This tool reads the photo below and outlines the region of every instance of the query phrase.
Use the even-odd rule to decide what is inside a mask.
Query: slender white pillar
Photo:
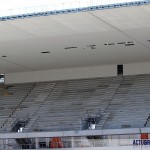
[[[39,138],[35,138],[35,143],[36,149],[39,149]]]
[[[74,137],[71,137],[71,148],[74,148]]]

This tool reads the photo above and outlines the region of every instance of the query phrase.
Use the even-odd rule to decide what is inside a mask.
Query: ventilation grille
[[[107,43],[103,44],[106,46],[113,46],[122,45],[127,46],[131,46],[135,45],[134,42],[130,41],[126,42],[122,42],[112,43],[105,44]]]

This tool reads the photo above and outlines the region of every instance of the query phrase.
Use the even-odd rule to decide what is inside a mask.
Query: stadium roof
[[[81,0],[75,1],[77,0],[72,1],[64,0],[56,0],[58,1],[53,0],[49,1],[50,0],[17,0],[11,1],[5,0],[7,1],[2,1],[0,7],[0,20],[4,21],[5,20],[13,19],[30,17],[37,16],[45,15],[58,14],[75,12],[86,11],[90,11],[104,9],[109,9],[119,7],[126,7],[136,5],[150,4],[150,0],[104,0],[106,1],[100,0]]]
[[[142,6],[127,7],[112,9],[99,10],[65,14],[36,17],[31,18],[2,21],[0,23],[0,72],[3,73],[40,70],[50,69],[65,68],[111,64],[120,64],[134,62],[150,61],[150,5],[140,5]]]

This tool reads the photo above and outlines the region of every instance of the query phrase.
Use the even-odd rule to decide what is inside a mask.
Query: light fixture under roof
[[[126,44],[126,42],[117,42],[119,43],[115,43],[118,44]]]
[[[107,45],[116,45],[116,43],[110,43]]]
[[[65,49],[74,49],[78,47],[75,46],[72,46],[68,47],[63,48]]]
[[[112,45],[116,45],[116,43],[107,43],[109,44],[105,44],[103,45],[108,45],[108,46]]]
[[[45,54],[47,54],[51,52],[49,51],[43,51],[40,53]]]
[[[96,49],[96,45],[94,44],[90,44],[92,45],[87,45],[87,47],[90,47],[92,49]]]
[[[136,44],[133,43],[126,43],[125,46],[132,46]]]
[[[128,42],[124,42],[110,43],[107,44],[106,42],[104,45],[107,46],[113,46],[118,45],[131,46],[135,45],[133,41],[129,41]]]
[[[5,58],[8,56],[4,55],[1,57]]]

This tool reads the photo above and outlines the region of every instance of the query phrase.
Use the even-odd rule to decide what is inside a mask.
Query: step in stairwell
[[[38,102],[39,105],[38,106],[35,110],[30,116],[30,120],[28,124],[24,129],[24,131],[27,131],[25,132],[32,130],[32,126],[35,124],[39,117],[37,114],[37,113],[42,106],[45,102],[46,100],[51,94],[55,88],[57,84],[58,83],[54,83],[51,87],[50,90],[45,93],[41,93],[37,99],[34,101]],[[38,131],[37,129],[36,131]]]
[[[108,102],[104,109],[102,113],[102,118],[98,125],[97,124],[97,129],[102,129],[104,126],[107,120],[111,115],[112,114],[108,111],[107,110],[109,106],[113,100],[115,96],[115,95],[120,87],[122,83],[123,79],[123,76],[121,75],[113,79],[111,83],[107,89],[106,93],[105,91],[104,98],[105,96]]]
[[[2,127],[3,130],[7,132],[10,132],[12,129],[12,125],[13,127],[14,123],[16,120],[18,116],[18,112],[17,114],[18,109],[20,109],[20,105],[25,101],[28,96],[32,91],[35,87],[36,86],[36,82],[35,84],[32,84],[32,85],[28,90],[26,94],[23,98],[15,108],[13,112],[11,113],[9,117],[5,122]]]

